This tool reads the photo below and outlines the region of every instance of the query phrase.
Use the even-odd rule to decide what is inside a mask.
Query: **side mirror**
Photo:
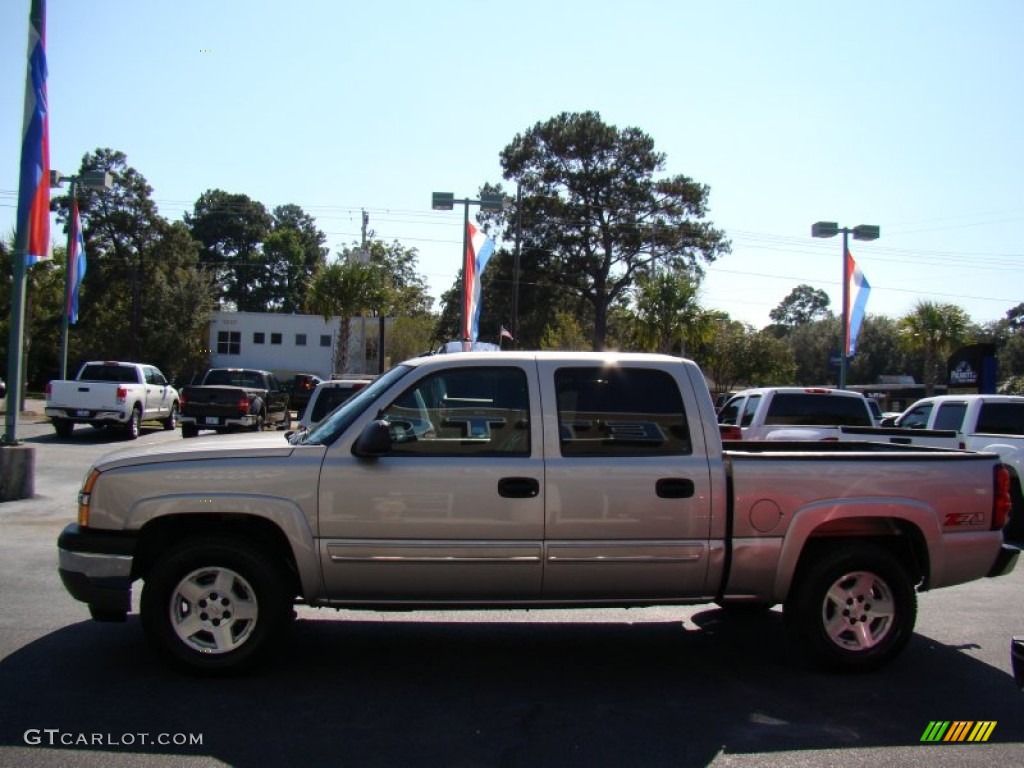
[[[376,420],[367,424],[353,446],[353,454],[360,457],[369,458],[385,455],[390,452],[393,442],[390,426],[386,420]]]
[[[879,424],[883,427],[891,427],[895,426],[896,417],[892,416],[881,418]]]

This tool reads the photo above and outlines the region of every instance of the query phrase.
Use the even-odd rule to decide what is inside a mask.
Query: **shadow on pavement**
[[[1024,721],[1008,714],[1020,711],[1020,696],[1009,675],[973,659],[968,651],[916,635],[900,659],[881,671],[862,675],[831,675],[808,669],[787,645],[778,612],[739,619],[716,609],[697,613],[690,622],[548,623],[522,611],[476,622],[466,613],[447,623],[418,620],[326,620],[327,612],[296,621],[278,658],[249,677],[222,680],[186,677],[170,671],[148,650],[135,615],[127,625],[76,624],[39,639],[0,662],[0,742],[21,747],[26,728],[57,728],[70,733],[200,733],[202,746],[134,748],[136,752],[213,758],[231,766],[291,764],[508,766],[705,765],[718,754],[917,745],[930,720],[998,720],[990,742],[1024,742]]]

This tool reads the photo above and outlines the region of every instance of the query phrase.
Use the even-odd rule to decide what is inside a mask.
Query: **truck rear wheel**
[[[177,427],[178,407],[177,401],[172,405],[168,416],[163,420],[162,425],[165,430],[173,430]]]
[[[199,431],[195,423],[187,422],[182,422],[182,438],[193,438],[197,436]]]
[[[185,542],[160,558],[146,576],[141,601],[141,620],[148,639],[173,664],[191,671],[209,674],[233,673],[248,668],[262,657],[280,636],[292,610],[286,588],[287,576],[265,553],[248,545],[224,540]]]
[[[798,572],[791,593],[784,606],[784,619],[796,642],[817,662],[832,669],[861,671],[876,668],[889,662],[899,654],[911,637],[916,620],[917,598],[911,575],[887,550],[871,544],[859,543],[842,546],[826,551]]]
[[[56,435],[61,438],[68,438],[72,435],[74,427],[74,423],[65,419],[57,418],[53,418],[53,425]]]
[[[140,434],[142,413],[139,406],[135,406],[132,411],[132,413],[126,425],[126,434],[129,439],[134,440],[138,438]]]

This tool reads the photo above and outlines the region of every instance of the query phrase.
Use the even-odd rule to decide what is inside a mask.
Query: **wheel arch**
[[[785,601],[800,570],[827,548],[856,541],[870,542],[885,548],[904,564],[921,589],[927,589],[937,570],[941,570],[941,530],[934,510],[922,504],[895,505],[887,502],[882,504],[867,503],[850,506],[835,503],[828,511],[809,509],[796,516],[785,537],[781,550],[775,584],[775,597],[780,602]]]
[[[318,591],[319,575],[313,539],[308,527],[304,525],[307,535],[300,535],[297,542],[294,535],[299,532],[300,526],[293,522],[282,525],[280,520],[255,514],[195,512],[157,516],[149,520],[141,527],[132,569],[132,579],[144,578],[161,554],[185,540],[228,538],[232,540],[249,542],[282,564],[292,580],[288,590],[307,599]]]

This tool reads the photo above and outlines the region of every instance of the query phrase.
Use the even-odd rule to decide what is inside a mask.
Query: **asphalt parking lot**
[[[99,625],[64,592],[56,573],[55,536],[74,515],[74,493],[91,459],[109,451],[173,444],[181,434],[146,427],[135,444],[87,427],[61,442],[45,422],[25,421],[18,435],[36,450],[36,498],[0,505],[0,766],[260,766],[282,764],[334,765],[515,766],[733,766],[1024,765],[1024,698],[1010,678],[1009,637],[1024,632],[1024,567],[1005,577],[922,594],[917,632],[902,657],[882,671],[859,675],[830,675],[809,668],[787,643],[778,611],[750,618],[734,618],[711,606],[631,610],[372,613],[302,609],[279,659],[245,679],[205,680],[174,674],[149,652],[135,615],[125,624]],[[922,734],[933,721],[995,721],[987,744],[921,743]]]

